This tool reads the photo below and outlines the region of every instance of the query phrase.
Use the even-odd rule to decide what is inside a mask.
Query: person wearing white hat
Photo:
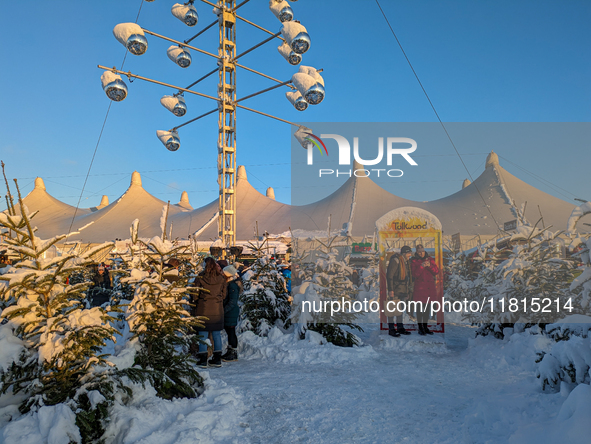
[[[238,343],[236,332],[236,327],[238,322],[239,312],[238,298],[242,289],[241,284],[236,267],[231,264],[223,268],[223,273],[226,277],[227,281],[227,288],[226,297],[224,300],[224,328],[228,337],[228,347],[226,353],[221,356],[222,360],[227,362],[239,360],[237,351]]]

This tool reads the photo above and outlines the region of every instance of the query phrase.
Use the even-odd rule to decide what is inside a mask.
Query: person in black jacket
[[[213,367],[221,367],[222,344],[221,337],[221,331],[224,325],[224,318],[223,301],[226,295],[226,278],[219,270],[219,266],[213,258],[209,257],[205,260],[205,270],[195,279],[194,286],[202,288],[208,291],[200,291],[194,298],[195,307],[194,312],[194,316],[203,316],[209,319],[203,321],[204,327],[196,329],[202,341],[206,340],[211,331],[213,339],[214,350],[212,359],[208,362],[207,359],[207,346],[203,343],[199,343],[198,365],[202,367],[212,366]]]
[[[406,301],[413,292],[413,279],[410,264],[410,258],[412,254],[412,249],[408,246],[403,246],[399,254],[393,254],[389,261],[387,271],[387,277],[388,301]],[[387,318],[390,336],[398,337],[401,335],[409,335],[410,333],[405,329],[402,321],[403,313],[399,312],[395,312],[396,322],[396,328],[394,322],[394,315]]]
[[[238,360],[238,352],[237,354],[238,341],[236,333],[236,328],[238,321],[240,309],[238,303],[239,295],[242,289],[242,283],[239,277],[236,269],[232,264],[223,268],[223,272],[226,277],[228,282],[227,295],[224,301],[224,328],[228,337],[228,347],[226,353],[222,357],[222,361],[234,361]]]

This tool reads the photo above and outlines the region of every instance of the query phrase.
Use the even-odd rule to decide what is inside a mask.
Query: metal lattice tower
[[[218,116],[218,156],[219,212],[218,224],[219,236],[225,245],[234,245],[236,229],[236,132],[236,66],[233,61],[236,55],[236,23],[235,0],[224,0],[224,8],[219,21],[219,72],[218,95],[220,100]]]

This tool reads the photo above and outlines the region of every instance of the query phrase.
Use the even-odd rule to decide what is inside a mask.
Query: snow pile
[[[220,380],[210,379],[208,372],[202,372],[206,389],[200,397],[193,399],[176,399],[169,401],[156,397],[155,392],[151,387],[144,389],[138,385],[132,386],[134,393],[132,402],[128,404],[117,402],[111,410],[111,421],[105,433],[106,443],[114,443],[129,444],[139,442],[143,444],[204,444],[218,442],[245,442],[244,429],[240,427],[240,420],[246,409],[242,397]]]
[[[0,371],[8,369],[12,363],[18,360],[19,356],[24,349],[24,344],[22,340],[13,335],[11,324],[0,325]]]
[[[239,358],[248,360],[263,359],[289,364],[324,364],[345,363],[358,360],[362,361],[378,356],[372,347],[339,347],[326,342],[321,335],[312,331],[307,331],[305,339],[301,340],[298,335],[291,333],[283,333],[279,328],[275,327],[269,331],[267,337],[260,337],[249,331],[242,333],[239,337]]]
[[[73,442],[77,443],[81,443],[81,438],[78,428],[75,423],[76,416],[72,410],[64,404],[49,406],[43,406],[38,411],[20,418],[7,424],[0,433],[0,444],[38,444],[42,443],[53,444],[61,444]]]
[[[367,342],[377,350],[386,350],[389,352],[406,352],[449,353],[444,339],[442,335],[436,334],[432,336],[420,336],[415,333],[407,336],[393,337],[375,330]]]

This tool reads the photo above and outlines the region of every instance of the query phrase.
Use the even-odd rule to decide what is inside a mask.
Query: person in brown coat
[[[206,340],[210,332],[212,333],[214,349],[213,355],[208,364],[207,359],[207,346],[203,343],[199,343],[198,365],[202,367],[212,366],[213,367],[221,367],[222,344],[221,337],[221,331],[224,327],[224,314],[223,301],[226,295],[226,278],[219,270],[217,263],[213,258],[210,257],[205,260],[205,270],[195,279],[194,286],[209,290],[207,291],[201,291],[194,298],[195,307],[194,312],[194,316],[203,316],[209,319],[203,321],[205,327],[195,329],[202,341]]]

